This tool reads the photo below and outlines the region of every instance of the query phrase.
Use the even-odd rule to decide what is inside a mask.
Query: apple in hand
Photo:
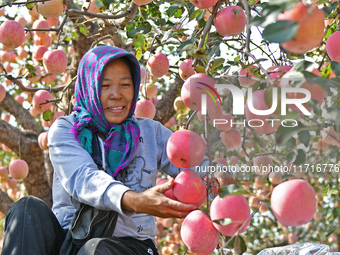
[[[207,190],[204,183],[200,177],[195,171],[190,169],[186,169],[177,175],[174,181],[173,192],[173,196],[179,201],[183,203],[191,204],[195,204],[197,207],[201,206],[204,202],[207,196]]]

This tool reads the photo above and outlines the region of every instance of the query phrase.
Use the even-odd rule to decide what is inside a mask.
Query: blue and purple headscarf
[[[119,48],[108,46],[99,46],[88,51],[82,58],[79,64],[77,75],[78,74],[75,86],[75,95],[76,103],[73,109],[78,112],[72,128],[70,132],[74,134],[75,138],[81,143],[82,147],[92,154],[92,137],[93,133],[104,135],[106,137],[105,144],[105,152],[107,153],[108,163],[111,171],[110,173],[114,178],[118,172],[126,167],[132,159],[137,147],[140,135],[140,130],[138,124],[134,121],[133,116],[138,97],[140,82],[140,67],[138,61],[134,55]],[[104,112],[100,99],[101,95],[101,87],[104,69],[107,64],[113,60],[122,57],[127,59],[130,67],[134,85],[134,97],[131,109],[127,119],[119,124],[112,124],[105,119]]]

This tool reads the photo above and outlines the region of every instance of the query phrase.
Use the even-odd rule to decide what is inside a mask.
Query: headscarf
[[[73,109],[78,113],[75,118],[75,123],[70,131],[81,144],[83,148],[92,154],[92,137],[94,133],[105,135],[105,151],[107,154],[108,162],[110,170],[109,174],[115,177],[119,171],[125,168],[132,159],[137,147],[140,135],[140,131],[139,126],[133,116],[137,101],[140,83],[140,67],[138,61],[133,54],[119,48],[108,46],[99,46],[88,51],[82,58],[79,64],[75,89],[75,95],[76,103]],[[100,99],[104,68],[111,61],[125,56],[128,61],[131,71],[134,87],[134,97],[131,109],[127,118],[121,124],[112,124],[105,119],[104,112]]]

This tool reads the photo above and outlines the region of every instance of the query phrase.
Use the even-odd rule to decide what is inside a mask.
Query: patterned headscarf
[[[119,48],[108,46],[100,46],[90,50],[84,55],[79,64],[75,89],[75,95],[76,103],[73,109],[78,112],[75,118],[75,122],[70,132],[74,134],[75,138],[81,143],[82,147],[92,154],[92,137],[93,133],[101,134],[106,137],[105,144],[105,152],[107,153],[108,163],[111,171],[110,173],[114,178],[118,172],[126,167],[132,159],[137,147],[140,135],[140,129],[133,116],[137,101],[140,83],[140,67],[138,61],[134,55]],[[105,119],[104,112],[100,99],[104,68],[110,61],[123,57],[128,60],[134,85],[134,97],[131,109],[127,118],[121,124],[112,124]]]

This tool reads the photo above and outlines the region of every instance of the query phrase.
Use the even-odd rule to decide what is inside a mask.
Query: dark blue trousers
[[[14,204],[6,215],[5,228],[5,234],[3,247],[1,255],[58,255],[61,246],[67,233],[60,225],[57,219],[47,204],[42,200],[32,196],[28,196],[20,199]],[[94,238],[89,240],[80,250],[76,255],[111,255],[115,254],[120,255],[158,255],[157,250],[152,240],[148,239],[143,241],[128,237],[124,238],[119,238],[114,237],[110,238]],[[59,254],[66,255],[68,254]]]

